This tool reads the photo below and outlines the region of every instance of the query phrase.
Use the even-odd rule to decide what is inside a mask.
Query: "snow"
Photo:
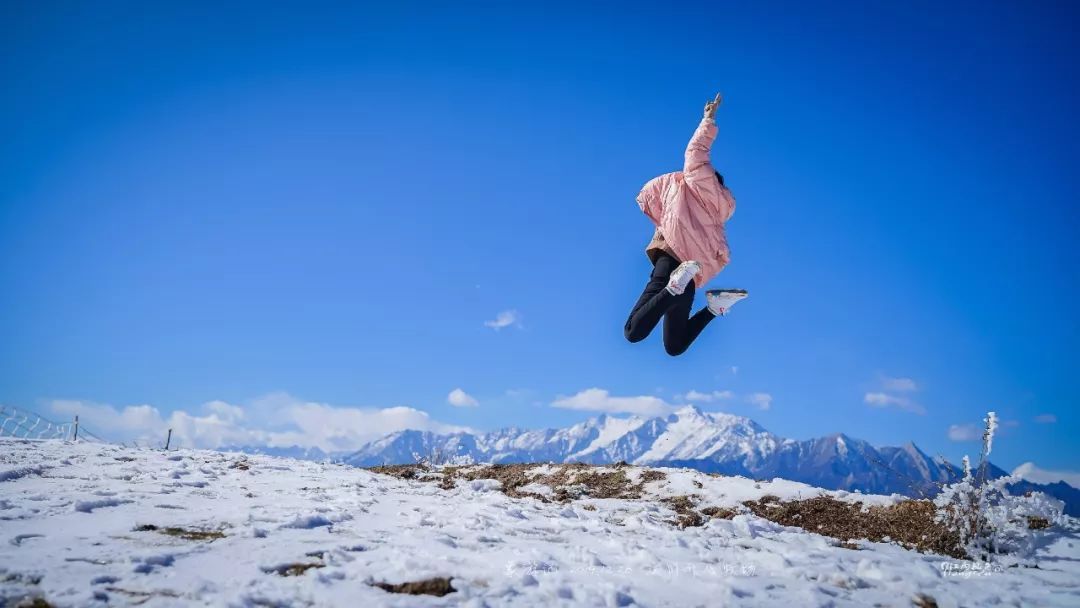
[[[721,451],[726,457],[761,455],[772,451],[777,443],[776,438],[747,418],[716,412],[705,413],[694,406],[687,406],[676,411],[663,432],[646,451],[633,461],[643,464],[670,460],[715,459]]]
[[[636,430],[644,424],[646,420],[635,416],[623,419],[612,417],[605,417],[599,430],[597,437],[584,449],[570,456],[569,460],[577,459],[608,446],[627,434]]]
[[[1080,524],[1069,518],[1066,529],[1045,536],[1037,553],[1038,568],[999,569],[906,550],[892,544],[861,542],[859,551],[840,547],[835,540],[747,515],[711,520],[703,526],[680,529],[670,524],[675,513],[657,498],[685,494],[699,494],[704,502],[733,505],[769,494],[797,499],[822,492],[807,485],[781,480],[761,482],[735,477],[714,477],[686,469],[662,469],[667,479],[648,482],[643,500],[585,499],[565,504],[505,496],[493,480],[460,481],[450,490],[430,482],[399,479],[341,465],[207,451],[162,452],[108,445],[51,441],[1,440],[0,449],[0,605],[26,594],[40,594],[57,606],[143,605],[274,606],[819,606],[908,605],[917,592],[932,597],[941,607],[983,605],[1080,606]],[[370,585],[374,582],[403,583],[437,576],[451,577],[456,591],[443,597],[396,595]],[[193,540],[161,533],[170,527],[223,533],[216,540]],[[898,498],[829,492],[840,499],[887,503]],[[627,467],[627,476],[637,479],[645,469]]]

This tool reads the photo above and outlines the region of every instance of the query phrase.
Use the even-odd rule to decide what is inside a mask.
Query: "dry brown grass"
[[[442,577],[437,577],[418,581],[407,582],[396,584],[392,584],[384,582],[376,582],[371,585],[392,593],[408,594],[413,595],[422,595],[443,596],[456,591],[452,586],[450,578]]]
[[[755,515],[783,525],[798,527],[843,541],[865,539],[877,542],[888,540],[921,552],[932,552],[958,558],[967,557],[960,545],[959,535],[935,520],[937,507],[929,500],[906,500],[893,505],[863,507],[862,503],[848,503],[825,495],[803,500],[781,501],[776,496],[767,496],[757,501],[748,501],[743,504]]]
[[[311,569],[323,568],[325,564],[318,562],[296,562],[281,565],[270,568],[264,568],[263,571],[267,573],[273,573],[283,577],[299,576]]]
[[[737,510],[732,508],[712,506],[701,509],[701,514],[717,519],[730,519],[739,513]]]
[[[1027,516],[1028,528],[1034,530],[1042,530],[1051,527],[1051,524],[1049,520],[1043,517],[1035,516]]]
[[[639,477],[641,483],[647,483],[653,481],[663,481],[667,479],[667,475],[662,471],[651,469],[647,469],[641,473],[640,478]]]
[[[368,468],[373,472],[387,475],[403,479],[416,479],[420,477],[419,473],[424,473],[428,472],[428,468],[424,465],[418,464],[403,464],[399,465],[383,465]]]
[[[676,512],[676,519],[670,522],[678,527],[682,528],[702,526],[706,521],[702,514],[694,509],[696,497],[685,495],[681,495],[662,500]]]
[[[225,538],[225,534],[219,530],[187,529],[179,527],[161,527],[151,524],[138,525],[134,530],[138,532],[151,531],[157,532],[166,535],[181,538],[187,540],[201,540],[210,541]]]
[[[569,502],[583,497],[631,499],[642,497],[642,483],[634,483],[626,476],[625,465],[618,464],[605,467],[599,467],[578,463],[560,465],[551,473],[528,474],[539,465],[531,464],[499,464],[474,467],[446,467],[442,469],[441,487],[448,489],[453,487],[455,480],[461,479],[466,481],[489,479],[500,481],[502,493],[515,498],[531,497],[544,502]],[[522,487],[534,483],[552,487],[552,496],[547,496],[536,492],[522,491]],[[395,468],[388,471],[382,470],[378,471],[407,479],[415,478],[416,473]]]

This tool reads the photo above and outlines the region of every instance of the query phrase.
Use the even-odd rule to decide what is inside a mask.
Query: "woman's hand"
[[[706,102],[704,110],[704,118],[715,120],[715,117],[717,109],[722,103],[722,97],[720,93],[717,93],[713,101]]]

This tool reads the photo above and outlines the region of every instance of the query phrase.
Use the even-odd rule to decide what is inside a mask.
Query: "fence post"
[[[171,427],[168,431],[167,440],[165,446],[165,450],[168,451],[171,440],[171,436],[172,430]]]
[[[77,414],[74,419],[74,432],[73,441],[77,441],[78,437],[79,422],[79,418]]]

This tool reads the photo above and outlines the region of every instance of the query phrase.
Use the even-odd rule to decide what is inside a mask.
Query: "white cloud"
[[[1034,483],[1047,484],[1062,481],[1075,488],[1080,488],[1080,472],[1060,471],[1053,471],[1040,468],[1032,462],[1026,462],[1015,469],[1012,473],[1013,475]]]
[[[521,328],[521,316],[519,312],[515,310],[508,310],[499,313],[494,320],[485,321],[484,325],[497,331],[510,326]]]
[[[53,417],[58,417],[65,421],[71,420],[75,416],[80,416],[80,425],[85,431],[99,435],[109,434],[121,440],[131,440],[150,429],[154,430],[155,435],[160,434],[160,438],[163,443],[167,431],[166,422],[158,410],[150,405],[135,405],[117,409],[109,405],[77,400],[54,400],[46,403],[46,408]]]
[[[739,370],[739,366],[731,366],[730,369],[732,375],[737,375]]]
[[[747,397],[747,401],[753,404],[762,410],[769,410],[772,404],[773,398],[771,394],[758,392],[760,393],[753,393]]]
[[[922,415],[926,415],[926,409],[910,397],[896,394],[897,393],[913,393],[918,391],[918,385],[913,379],[905,377],[894,377],[879,375],[878,380],[881,389],[877,391],[872,391],[864,393],[864,403],[873,407],[882,409],[892,407],[905,411]]]
[[[864,395],[864,402],[868,405],[879,408],[895,407],[901,410],[923,415],[927,412],[921,405],[908,398],[888,394],[881,392],[869,392]]]
[[[695,390],[691,390],[682,397],[685,401],[709,402],[732,399],[735,395],[732,391],[727,390],[723,391],[713,391],[709,393],[703,393]]]
[[[882,376],[881,381],[884,390],[895,392],[914,392],[918,390],[917,384],[913,379],[904,377],[895,377]]]
[[[476,399],[468,394],[460,388],[456,388],[448,394],[447,402],[456,407],[476,407],[480,404]]]
[[[231,422],[238,422],[244,418],[244,412],[243,408],[229,404],[223,401],[216,400],[204,404],[203,408],[210,413],[216,414],[222,419]]]
[[[949,426],[948,433],[949,440],[960,442],[965,442],[980,441],[982,436],[982,429],[974,424],[957,425],[955,424]]]
[[[326,451],[346,451],[356,449],[366,442],[399,430],[414,429],[445,433],[468,429],[433,421],[426,412],[409,407],[370,408],[340,407],[322,403],[302,401],[284,393],[273,393],[239,406],[219,401],[212,401],[202,405],[196,414],[179,409],[165,416],[156,408],[145,404],[120,408],[105,404],[73,400],[53,400],[45,403],[46,409],[55,416],[67,418],[79,414],[81,425],[91,432],[109,440],[155,445],[163,444],[169,427],[173,429],[173,444],[189,447],[214,448],[229,446],[317,447]]]
[[[663,400],[653,396],[612,397],[606,389],[592,388],[580,392],[570,397],[559,397],[551,406],[567,409],[604,412],[609,413],[628,413],[649,416],[663,415],[671,412],[675,409]]]
[[[1035,422],[1043,424],[1053,424],[1057,422],[1057,417],[1053,414],[1042,414],[1035,417]]]

